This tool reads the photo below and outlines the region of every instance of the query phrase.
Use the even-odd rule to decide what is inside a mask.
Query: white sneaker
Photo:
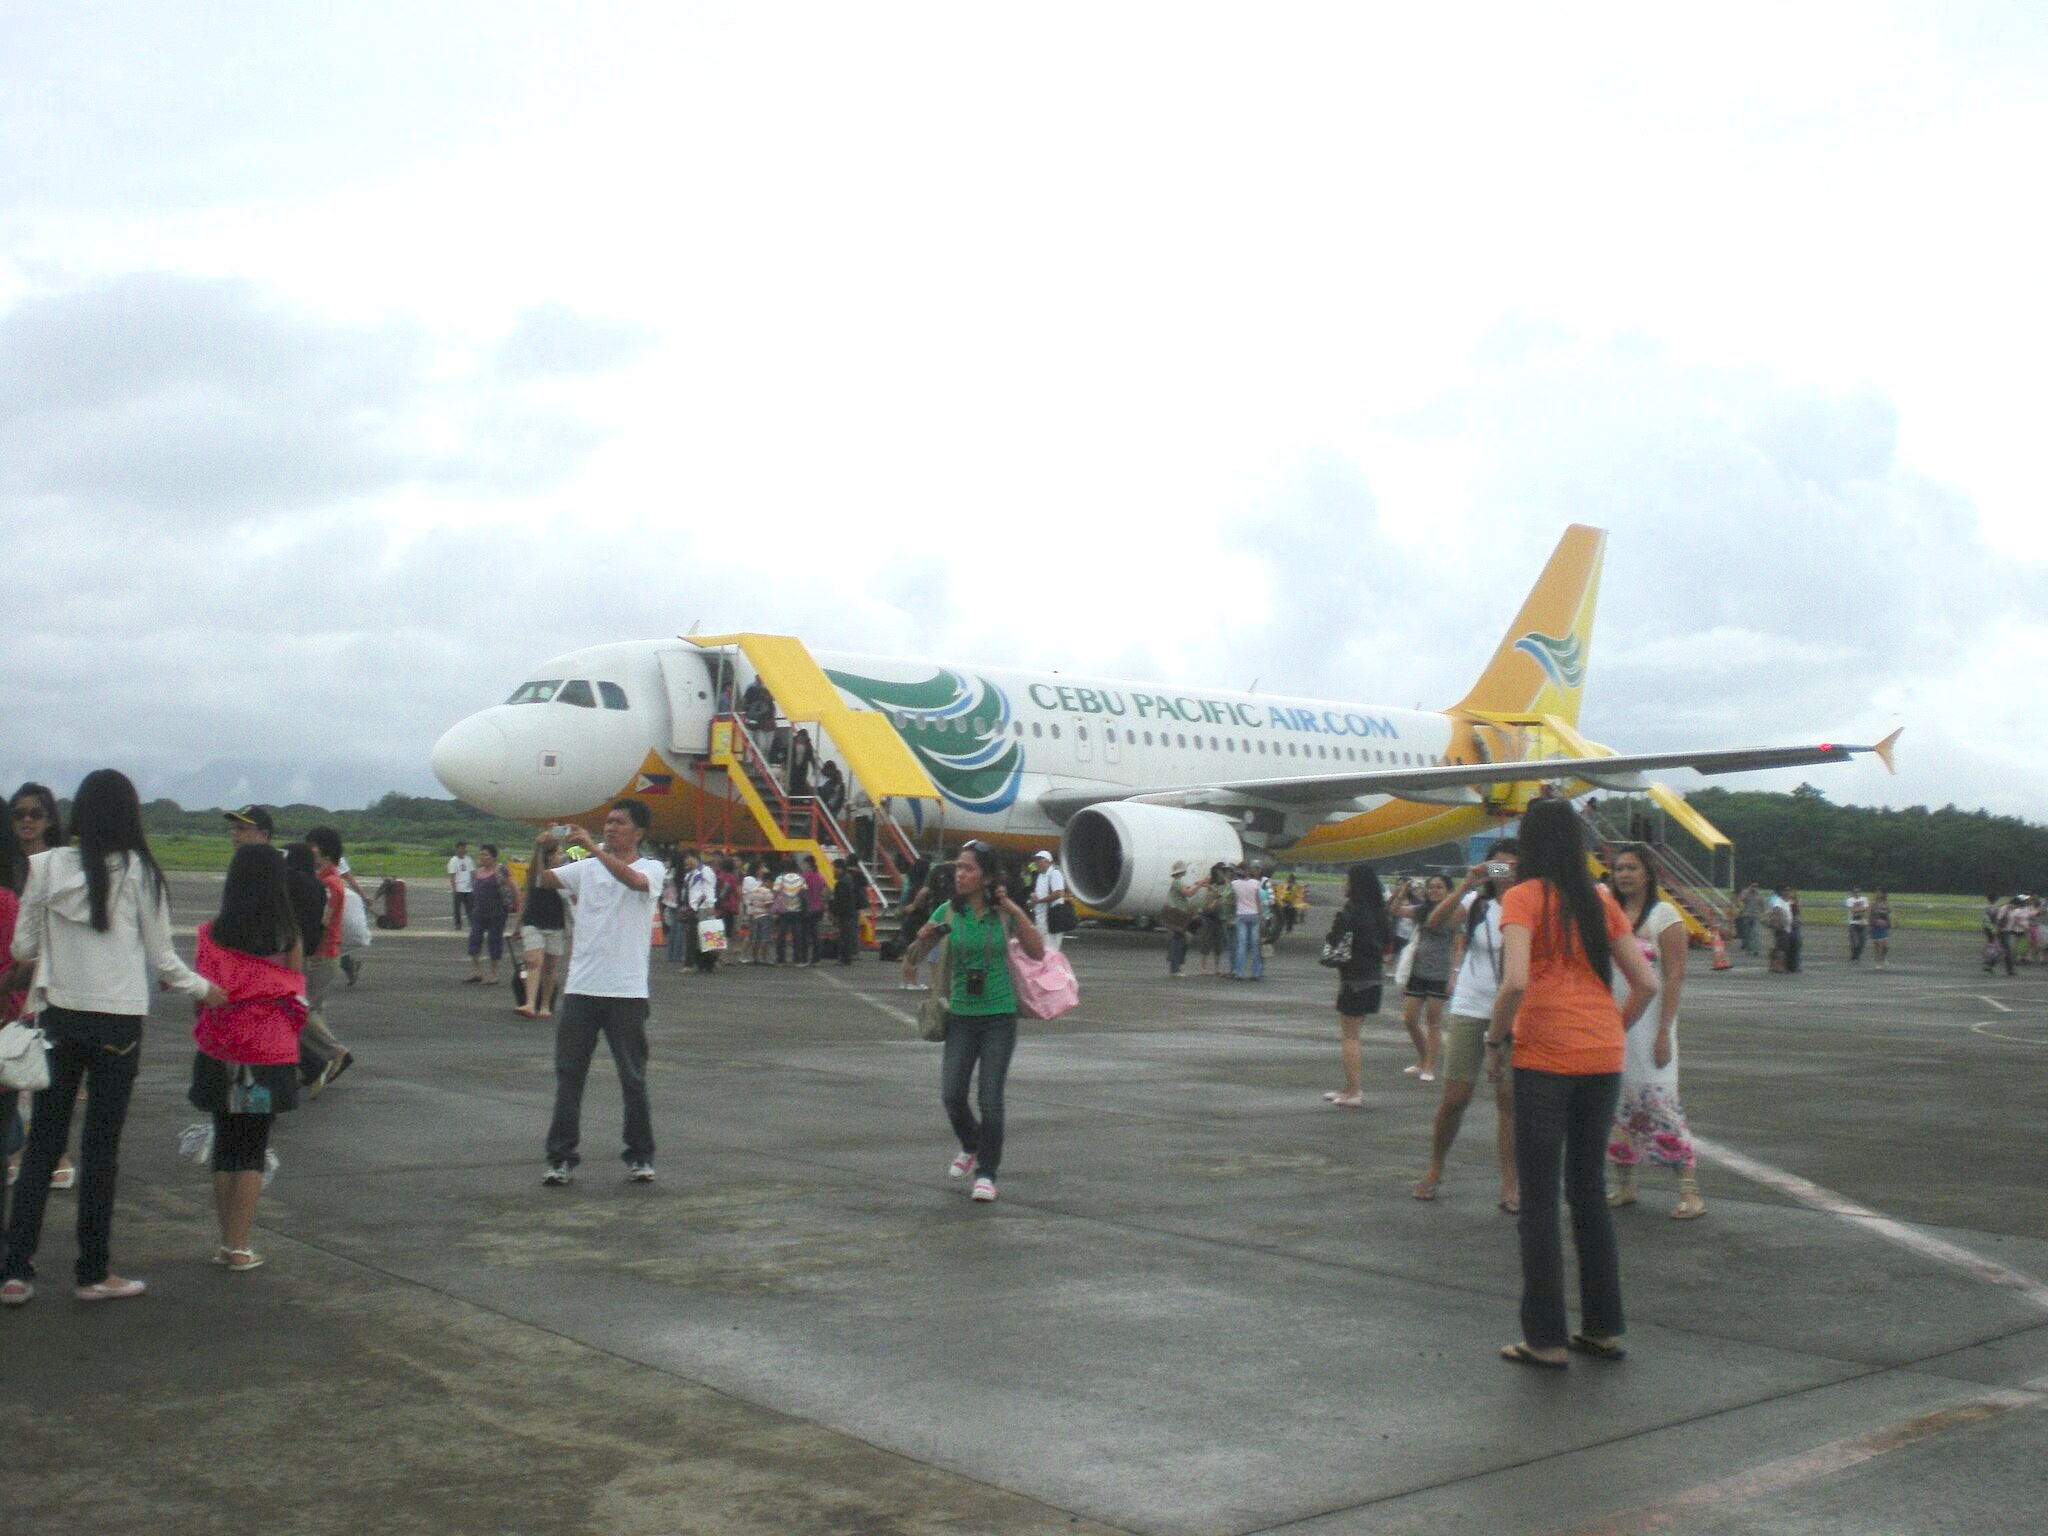
[[[568,1163],[556,1163],[550,1165],[541,1182],[547,1186],[567,1186],[573,1179],[573,1170]]]
[[[976,1202],[994,1202],[997,1198],[997,1191],[994,1179],[985,1176],[975,1178],[971,1198]]]
[[[629,1164],[628,1177],[631,1182],[650,1183],[655,1181],[656,1173],[652,1162],[641,1160]]]
[[[977,1163],[977,1154],[963,1152],[955,1157],[950,1163],[948,1171],[949,1177],[956,1179],[963,1178],[972,1173]]]

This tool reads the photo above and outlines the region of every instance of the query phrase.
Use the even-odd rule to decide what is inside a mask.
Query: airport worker
[[[1484,1038],[1504,964],[1500,897],[1516,877],[1518,856],[1515,840],[1503,837],[1491,846],[1484,861],[1471,867],[1458,888],[1424,919],[1429,926],[1451,929],[1456,980],[1449,1002],[1442,1063],[1443,1090],[1433,1119],[1429,1165],[1413,1191],[1416,1200],[1435,1200],[1465,1111],[1484,1072]],[[1504,1071],[1494,1079],[1497,1124],[1496,1151],[1500,1174],[1499,1209],[1512,1215],[1519,1211],[1519,1188],[1515,1163],[1512,1077]]]
[[[1335,916],[1325,942],[1326,950],[1349,948],[1344,959],[1336,966],[1339,982],[1336,1005],[1339,1018],[1344,1085],[1341,1091],[1325,1092],[1323,1100],[1341,1108],[1362,1108],[1362,1049],[1359,1036],[1365,1018],[1379,1011],[1388,922],[1383,891],[1376,873],[1366,863],[1356,863],[1347,870],[1345,901]]]
[[[35,964],[27,1006],[50,1041],[50,1085],[35,1094],[33,1118],[0,1252],[0,1304],[19,1307],[33,1297],[34,1263],[54,1171],[66,1143],[80,1085],[87,1093],[81,1143],[74,1296],[91,1302],[140,1296],[146,1284],[111,1272],[110,1251],[120,1137],[138,1070],[143,1022],[150,1008],[152,983],[215,1007],[227,1001],[227,993],[186,966],[172,949],[166,881],[149,848],[133,783],[117,770],[100,769],[86,775],[73,798],[72,846],[51,848],[32,859],[10,950],[14,961]]]
[[[1064,935],[1054,931],[1052,907],[1068,900],[1066,882],[1050,851],[1040,850],[1033,856],[1031,874],[1031,898],[1034,921],[1049,948],[1058,951],[1063,949]]]
[[[466,841],[458,839],[447,865],[453,905],[453,925],[457,931],[463,931],[468,927],[473,891],[475,864],[468,854]]]
[[[1570,1349],[1609,1360],[1622,1357],[1625,1326],[1617,1248],[1604,1185],[1605,1152],[1620,1091],[1626,1032],[1655,997],[1655,981],[1618,905],[1589,875],[1582,823],[1565,800],[1532,802],[1521,822],[1519,871],[1524,878],[1502,897],[1504,963],[1486,1038],[1488,1076],[1500,1075],[1502,1054],[1512,1041],[1522,1271],[1521,1338],[1499,1352],[1509,1362],[1554,1369],[1566,1366]],[[1580,1275],[1581,1327],[1568,1334],[1559,1220],[1560,1164]],[[1627,1001],[1617,1007],[1610,982],[1617,966],[1628,981]]]
[[[623,1099],[623,1155],[631,1182],[653,1182],[655,1146],[648,1090],[649,939],[663,871],[659,861],[640,855],[640,842],[652,819],[644,803],[630,798],[617,801],[606,815],[601,843],[579,827],[569,829],[567,844],[586,848],[592,856],[564,862],[557,842],[545,834],[536,842],[535,861],[543,866],[542,885],[565,892],[576,908],[576,939],[557,1016],[555,1049],[556,1097],[546,1143],[545,1186],[567,1186],[579,1161],[581,1103],[588,1071],[600,1035],[605,1040],[617,1070]]]
[[[1672,1168],[1678,1173],[1679,1199],[1670,1214],[1675,1219],[1694,1219],[1705,1213],[1697,1182],[1695,1148],[1678,1094],[1677,1017],[1690,944],[1679,909],[1661,898],[1650,851],[1639,844],[1623,844],[1612,854],[1612,885],[1635,942],[1652,971],[1657,987],[1656,1024],[1646,1017],[1628,1031],[1620,1096],[1607,1155],[1616,1175],[1608,1204],[1618,1208],[1638,1200],[1636,1172],[1645,1161]],[[1626,978],[1617,973],[1614,982],[1617,1004],[1625,1001]]]
[[[1005,1136],[1005,1082],[1017,1041],[1017,1003],[1008,963],[1008,943],[1013,937],[1033,960],[1046,953],[1043,936],[1005,887],[1001,862],[993,846],[979,840],[969,840],[954,863],[954,894],[936,907],[904,957],[906,978],[942,937],[950,940],[946,1031],[942,1061],[942,1099],[961,1149],[948,1166],[949,1178],[971,1180],[974,1201],[995,1201]],[[978,1120],[969,1106],[969,1088],[978,1067]]]
[[[195,1047],[188,1101],[213,1117],[211,1167],[220,1240],[213,1261],[235,1272],[251,1271],[266,1262],[248,1243],[262,1186],[273,1117],[297,1107],[299,1036],[306,1020],[302,941],[286,882],[283,856],[264,844],[239,846],[227,870],[218,913],[199,928],[194,969],[226,991],[229,1000],[221,1007],[199,1007],[193,1032]]]
[[[342,922],[346,904],[346,887],[338,870],[344,847],[336,829],[322,826],[309,830],[304,840],[324,895],[320,941],[306,956],[306,991],[309,1013],[300,1040],[321,1063],[316,1077],[308,1084],[310,1097],[316,1097],[353,1064],[353,1054],[338,1041],[325,1017],[325,1000],[339,971]]]

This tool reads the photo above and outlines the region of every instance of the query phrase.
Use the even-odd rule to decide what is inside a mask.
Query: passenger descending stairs
[[[1733,930],[1736,905],[1730,896],[1673,849],[1657,845],[1651,849],[1661,894],[1679,910],[1694,945],[1709,945],[1717,932],[1725,940]],[[1520,716],[1473,711],[1472,717],[1497,731],[1511,732],[1516,754],[1530,759],[1554,756],[1591,757],[1611,755],[1611,750],[1583,738],[1571,724],[1554,715]],[[1732,841],[1668,786],[1650,781],[1641,790],[1708,852],[1710,863],[1717,850],[1732,850]],[[1490,789],[1487,796],[1497,814],[1518,815],[1536,795],[1534,786],[1525,782]],[[1620,829],[1589,818],[1595,845],[1591,851],[1600,874],[1610,866],[1615,845],[1628,840]],[[1607,788],[1584,782],[1565,788]]]
[[[770,762],[767,747],[736,713],[713,718],[707,763],[722,770],[771,847],[783,852],[812,855],[829,885],[833,879],[832,860],[852,857],[869,879],[871,914],[879,931],[895,916],[902,877],[918,855],[888,807],[914,800],[940,800],[936,788],[884,715],[848,706],[802,642],[793,637],[742,633],[722,636],[688,636],[690,642],[708,651],[727,649],[743,657],[774,696],[779,716],[795,727],[815,728],[819,758],[838,758],[869,801],[875,829],[869,857],[859,857],[854,837],[815,795],[791,795]]]

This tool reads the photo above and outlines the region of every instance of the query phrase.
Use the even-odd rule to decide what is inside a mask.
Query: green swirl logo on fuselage
[[[944,797],[966,811],[992,815],[1013,805],[1020,787],[1023,753],[1010,737],[1011,710],[1005,693],[985,679],[970,680],[945,669],[924,681],[900,683],[826,669],[827,678],[836,686],[894,719],[901,737]]]
[[[1513,648],[1534,658],[1556,686],[1567,692],[1579,689],[1584,682],[1584,664],[1581,644],[1578,636],[1554,637],[1531,631],[1516,641]]]

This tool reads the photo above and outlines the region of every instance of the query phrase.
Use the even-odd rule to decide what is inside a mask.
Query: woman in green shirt
[[[1008,964],[1008,940],[1014,936],[1031,959],[1043,958],[1044,938],[1005,888],[999,856],[991,845],[975,839],[964,844],[954,866],[955,896],[937,907],[904,956],[905,975],[911,976],[926,953],[942,938],[950,940],[948,1022],[943,1050],[942,1098],[962,1150],[950,1163],[949,1176],[958,1180],[973,1175],[972,1198],[978,1202],[997,1199],[996,1179],[1004,1140],[1004,1086],[1017,1038],[1017,1004]],[[978,1122],[968,1103],[968,1090],[979,1062]]]

